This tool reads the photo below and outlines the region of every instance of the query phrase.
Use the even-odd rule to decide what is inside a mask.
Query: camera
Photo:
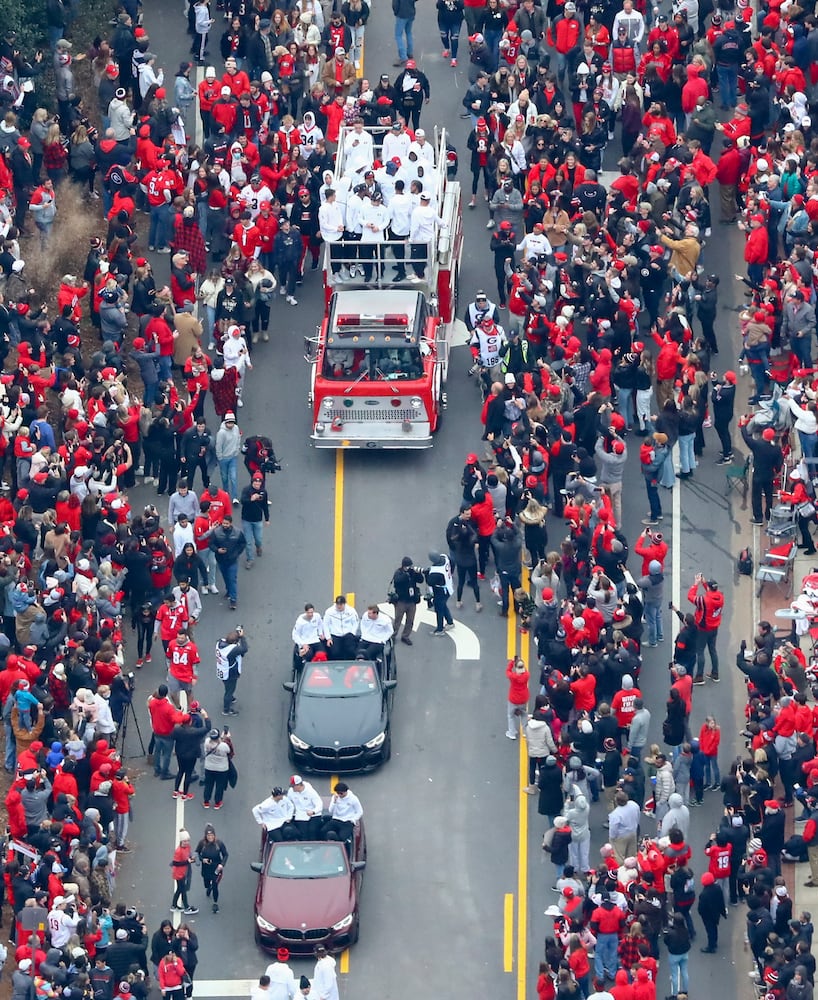
[[[281,464],[277,461],[273,459],[267,459],[262,464],[262,472],[273,474],[278,471],[281,471]]]
[[[126,685],[129,691],[132,692],[135,690],[136,684],[136,680],[134,672],[130,671],[125,677]]]

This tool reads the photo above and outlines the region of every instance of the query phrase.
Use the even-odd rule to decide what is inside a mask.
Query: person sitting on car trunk
[[[384,644],[391,639],[393,634],[393,622],[391,618],[379,609],[377,605],[370,605],[360,621],[360,641],[357,652],[357,658],[363,657],[367,659],[377,660],[383,658]]]
[[[334,785],[334,793],[331,799],[329,807],[330,818],[324,822],[322,830],[322,837],[327,840],[336,840],[351,844],[355,826],[360,822],[363,814],[362,805],[356,795],[352,793],[346,783],[339,781]]]

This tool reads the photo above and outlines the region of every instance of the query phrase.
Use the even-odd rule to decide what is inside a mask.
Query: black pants
[[[485,189],[487,193],[491,188],[492,180],[488,166],[484,165],[476,170],[472,169],[472,195],[476,196],[479,186],[479,180],[482,172]]]
[[[296,261],[279,264],[279,276],[280,286],[285,289],[286,295],[293,296],[295,291],[298,267]]]
[[[763,478],[755,473],[752,476],[751,487],[751,498],[753,519],[759,521],[766,517],[768,518],[772,505],[772,500],[773,486],[771,478]],[[762,514],[762,496],[764,500],[764,511]]]
[[[329,660],[352,659],[355,657],[357,646],[357,638],[353,633],[349,633],[342,636],[332,636],[332,645],[328,647],[328,656]]]
[[[395,234],[390,228],[389,233],[389,240],[394,242],[391,248],[394,257],[397,263],[393,266],[396,272],[396,280],[404,280],[406,272],[405,270],[406,244],[408,236]]]
[[[228,771],[216,771],[205,769],[203,797],[205,802],[210,802],[213,795],[217,805],[222,802],[228,779]]]
[[[188,870],[185,877],[175,882],[175,889],[172,900],[172,906],[178,906],[180,899],[184,908],[188,909],[189,905],[187,893],[190,886],[190,871]]]
[[[223,695],[223,710],[226,714],[230,710],[233,702],[236,700],[235,695],[238,679],[238,674],[231,671],[227,679],[222,682],[224,690]]]
[[[191,776],[195,768],[198,758],[197,756],[191,757],[180,757],[177,752],[176,757],[178,769],[174,784],[175,791],[181,791],[187,795],[191,782]]]
[[[495,272],[497,284],[498,296],[498,304],[503,307],[505,306],[507,297],[505,267],[505,261],[502,262],[502,267],[495,267]]]
[[[373,263],[376,259],[377,255],[378,245],[374,243],[364,243],[362,242],[359,247],[359,258],[363,261],[364,277],[368,283],[372,278],[373,270]],[[375,270],[377,273],[378,277],[382,277],[383,270],[382,265],[375,265]]]
[[[216,871],[216,865],[212,864],[202,864],[202,877],[207,896],[212,898],[213,902],[217,903],[219,899],[219,886],[220,878]]]
[[[343,256],[343,249],[339,242],[327,242],[329,253],[330,265],[332,274],[338,274],[341,268],[341,263],[336,259]]]
[[[715,921],[703,921],[707,937],[707,948],[715,950],[718,946],[718,923]]]
[[[383,643],[367,641],[362,639],[359,643],[357,649],[356,656],[363,656],[365,659],[374,661],[382,659],[384,645]]]
[[[707,345],[712,353],[718,354],[718,346],[714,329],[715,315],[710,316],[699,313],[698,317],[702,328],[702,334]]]
[[[295,826],[291,823],[284,823],[280,828],[266,831],[266,838],[275,842],[292,841],[297,839],[298,832]]]
[[[430,246],[426,244],[410,243],[410,255],[413,269],[417,277],[421,278],[425,277],[426,263]]]
[[[732,454],[732,442],[729,428],[730,426],[729,421],[726,423],[719,421],[714,421],[714,427],[719,438],[721,445],[723,455],[727,456]]]
[[[140,617],[136,617],[137,643],[137,651],[138,659],[143,659],[143,656],[151,653],[152,646],[154,635],[154,625],[153,620],[146,622]]]
[[[456,563],[457,577],[457,583],[456,598],[459,603],[462,598],[464,586],[468,585],[472,589],[476,602],[480,603],[480,593],[477,578],[477,566],[473,564],[465,566]]]
[[[321,827],[321,816],[313,816],[306,820],[293,820],[293,826],[296,832],[296,839],[303,840],[311,840],[318,839]]]
[[[326,840],[351,841],[354,830],[354,825],[352,822],[330,819],[323,825],[322,832],[322,838]]]
[[[478,571],[481,575],[485,575],[486,568],[490,551],[491,535],[478,535]]]
[[[697,654],[696,677],[702,677],[704,673],[705,653],[705,649],[709,649],[711,660],[711,672],[717,676],[719,672],[719,663],[717,651],[717,643],[718,629],[712,630],[707,630],[699,629],[697,632]]]
[[[197,469],[200,472],[203,483],[203,488],[206,490],[210,483],[210,477],[207,465],[205,459],[199,459],[194,462],[185,462],[183,470],[188,482],[189,487],[193,492]]]

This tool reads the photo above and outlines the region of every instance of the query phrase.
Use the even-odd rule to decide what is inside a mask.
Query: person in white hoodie
[[[536,695],[534,711],[529,717],[523,734],[527,744],[528,762],[528,785],[524,790],[527,794],[532,795],[536,794],[538,790],[536,783],[537,770],[544,760],[550,754],[556,755],[557,750],[553,735],[544,714],[548,701],[547,697],[543,695]]]
[[[588,800],[574,787],[567,801],[565,815],[571,830],[572,838],[569,847],[569,854],[570,860],[576,871],[588,872],[590,865],[589,857],[590,845],[589,808]]]
[[[140,95],[143,100],[151,86],[155,84],[158,87],[162,87],[164,82],[164,72],[162,69],[156,70],[155,65],[157,57],[156,54],[148,52],[145,56],[143,63],[139,66],[139,87]]]
[[[238,406],[244,406],[241,396],[243,392],[245,373],[253,367],[250,361],[246,340],[242,335],[239,326],[233,325],[228,329],[228,333],[223,342],[223,353],[224,364],[226,369],[236,368],[239,374],[238,393]]]

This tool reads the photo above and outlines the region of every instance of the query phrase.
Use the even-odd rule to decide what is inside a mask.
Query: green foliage
[[[27,0],[24,4],[16,0],[0,0],[0,26],[4,30],[12,28],[18,32],[17,47],[29,59],[37,48],[47,49],[46,14],[46,0]]]

